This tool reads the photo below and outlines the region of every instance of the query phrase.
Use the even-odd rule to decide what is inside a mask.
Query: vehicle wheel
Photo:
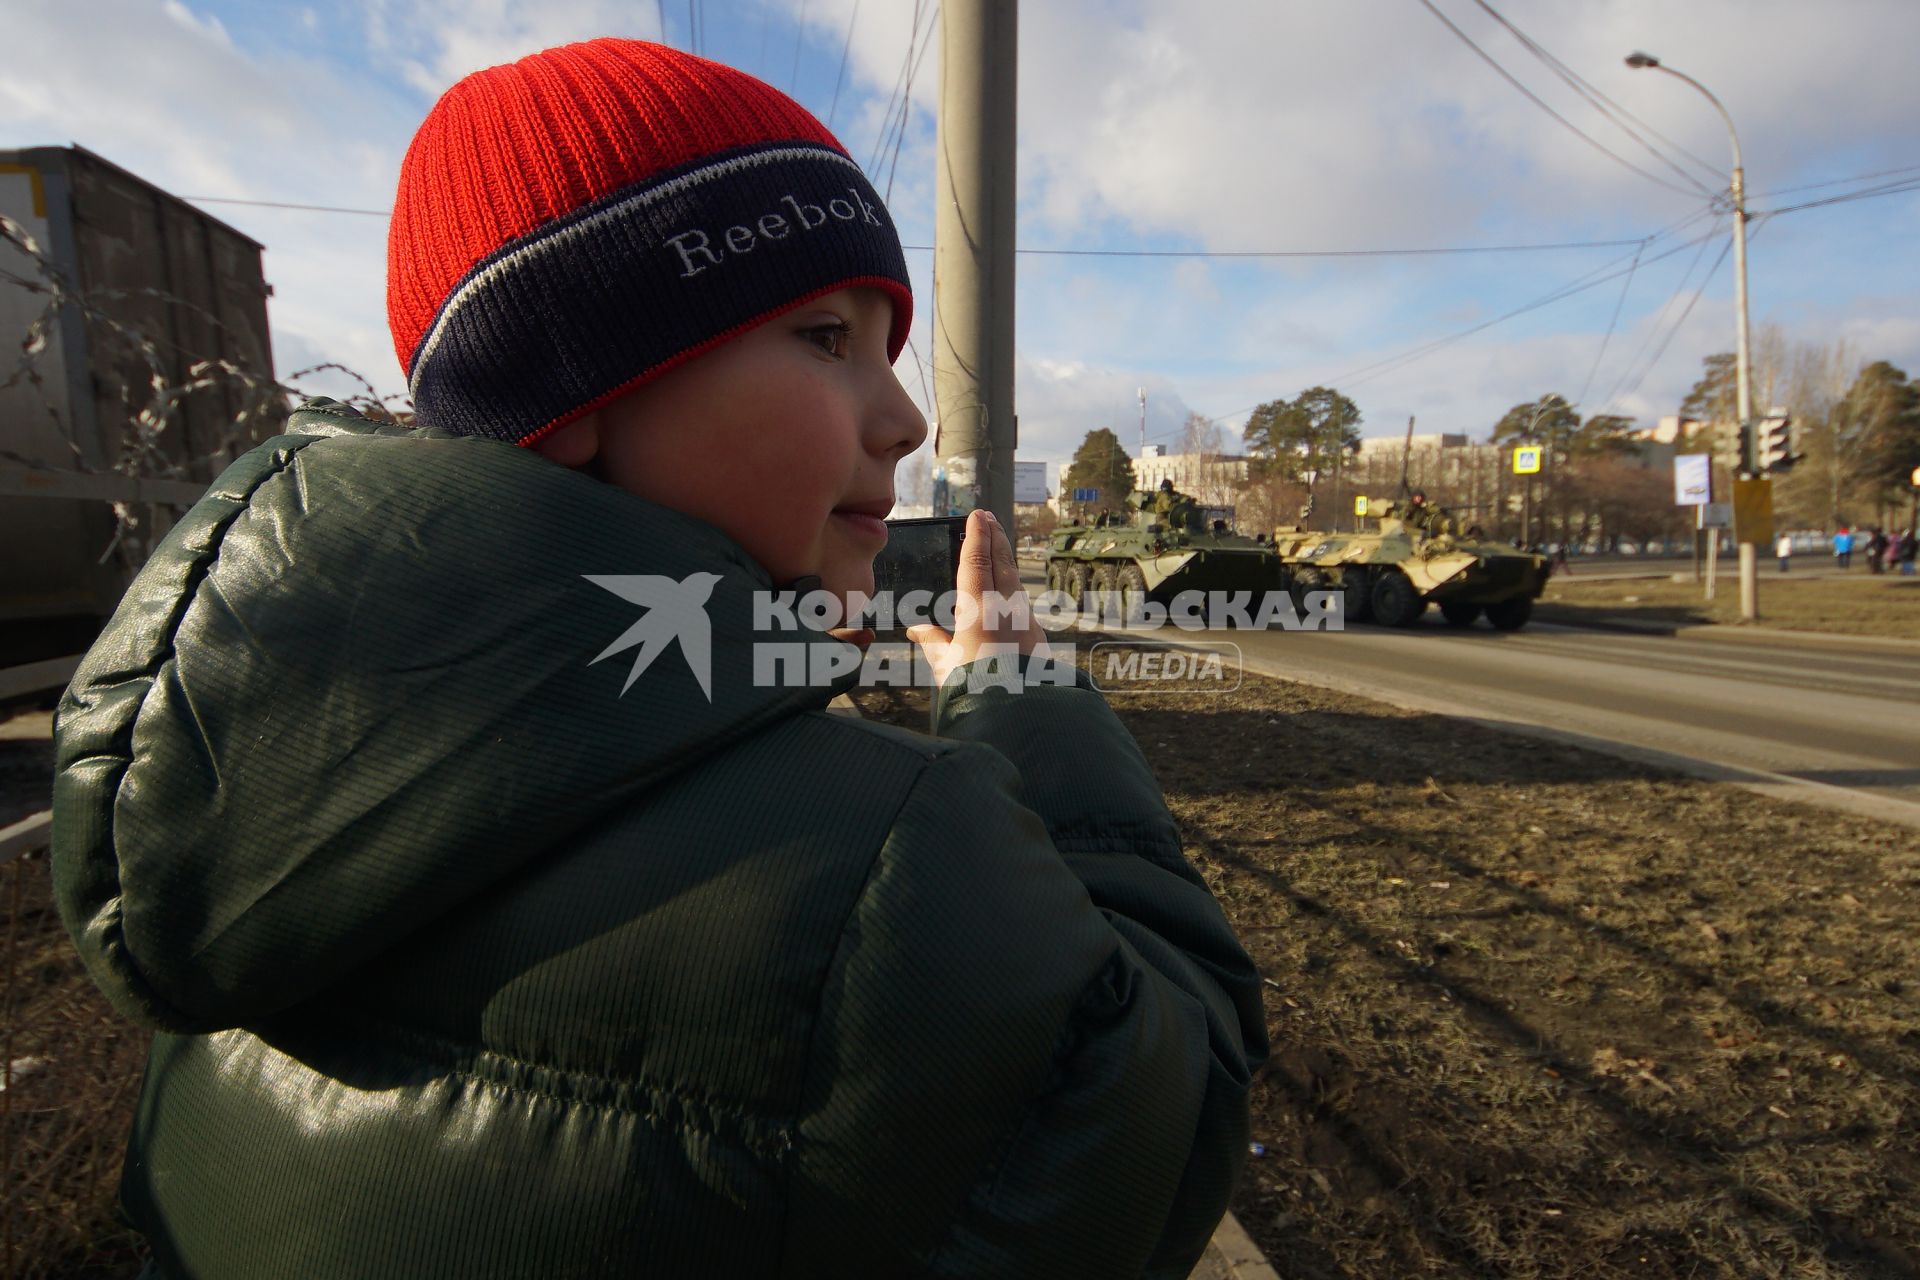
[[[1093,567],[1091,581],[1093,597],[1089,604],[1100,621],[1106,620],[1117,607],[1116,597],[1118,589],[1118,566],[1110,562],[1100,562]]]
[[[1381,572],[1374,582],[1370,600],[1374,619],[1384,626],[1406,627],[1416,622],[1424,612],[1426,604],[1405,574],[1396,569],[1388,569]]]
[[[1046,563],[1045,576],[1045,590],[1054,591],[1063,589],[1061,567],[1061,562],[1050,558]]]
[[[1328,589],[1325,576],[1319,569],[1303,568],[1293,572],[1288,585],[1289,594],[1297,611],[1305,611],[1307,593]]]
[[[1482,611],[1482,606],[1478,603],[1466,601],[1443,601],[1439,607],[1447,625],[1458,628],[1469,627],[1478,619]]]
[[[1074,563],[1063,570],[1063,587],[1077,612],[1083,612],[1088,608],[1091,583],[1091,567],[1084,563]]]
[[[1372,621],[1375,615],[1369,581],[1364,570],[1357,568],[1348,568],[1340,571],[1339,582],[1345,593],[1346,612],[1345,617],[1348,623]]]
[[[1118,587],[1123,615],[1128,625],[1136,625],[1144,620],[1148,590],[1144,572],[1136,565],[1130,564],[1121,568],[1118,575]]]
[[[1485,611],[1490,624],[1497,629],[1504,631],[1513,631],[1524,627],[1530,619],[1533,601],[1531,597],[1519,596],[1487,606]]]

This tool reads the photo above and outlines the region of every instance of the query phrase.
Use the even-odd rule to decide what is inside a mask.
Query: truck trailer
[[[256,442],[278,432],[287,402],[274,385],[261,243],[82,147],[0,149],[0,212],[15,225],[0,243],[0,343],[12,358],[0,370],[0,699],[10,693],[4,671],[78,654],[87,648],[156,540],[226,465]]]

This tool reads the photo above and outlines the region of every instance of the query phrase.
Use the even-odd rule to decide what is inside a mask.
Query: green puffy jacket
[[[752,594],[770,585],[764,571],[717,530],[506,445],[381,427],[323,401],[233,466],[164,541],[78,673],[58,713],[53,862],[61,910],[93,976],[124,1013],[159,1028],[129,1144],[122,1201],[168,1277],[585,1277],[1184,1276],[1223,1210],[1246,1143],[1248,1072],[1266,1050],[1257,976],[1181,847],[1148,768],[1097,692],[1076,686],[950,694],[931,737],[824,712],[834,688],[782,688],[754,678]],[[698,635],[652,650],[638,678],[633,647],[595,660],[645,616],[587,574],[710,583],[710,697],[695,674]],[[847,651],[821,632],[786,633],[820,659]]]

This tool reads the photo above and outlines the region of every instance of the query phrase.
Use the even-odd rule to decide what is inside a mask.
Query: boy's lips
[[[884,517],[891,509],[894,503],[889,499],[883,501],[847,504],[834,510],[831,514],[846,527],[863,537],[883,545],[887,540],[888,532]]]

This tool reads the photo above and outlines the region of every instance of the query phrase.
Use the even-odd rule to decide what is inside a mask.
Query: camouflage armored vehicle
[[[1548,558],[1463,532],[1456,518],[1414,496],[1404,500],[1368,503],[1369,514],[1378,518],[1377,531],[1332,534],[1292,528],[1275,530],[1274,551],[1289,568],[1294,592],[1332,589],[1344,592],[1345,619],[1408,627],[1418,621],[1430,602],[1438,606],[1449,626],[1469,627],[1483,614],[1496,630],[1517,630],[1526,624],[1551,571]]]
[[[1261,592],[1283,588],[1284,574],[1266,541],[1237,534],[1220,521],[1208,521],[1198,506],[1166,484],[1158,494],[1136,494],[1124,514],[1104,514],[1091,523],[1060,526],[1050,535],[1046,567],[1047,588],[1064,592],[1078,608],[1089,608],[1091,592],[1116,592],[1128,618],[1137,617],[1142,601],[1168,604],[1181,592],[1251,592],[1256,607]]]

